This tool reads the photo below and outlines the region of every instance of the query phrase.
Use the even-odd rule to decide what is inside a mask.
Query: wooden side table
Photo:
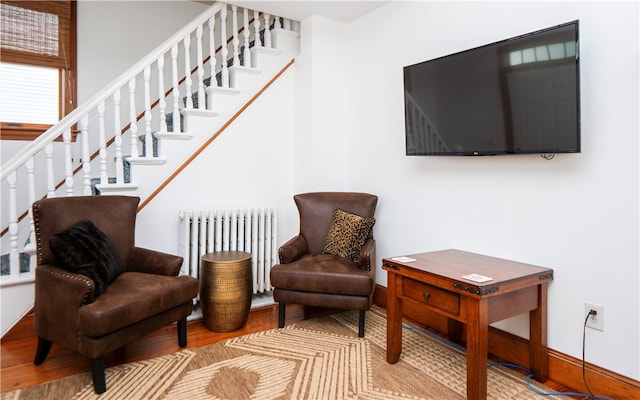
[[[238,251],[222,251],[202,255],[201,262],[200,291],[200,302],[205,326],[210,330],[218,332],[228,332],[242,328],[246,323],[250,311],[252,295],[252,282],[251,253]]]
[[[530,331],[529,350],[530,366],[536,379],[544,383],[548,376],[547,327],[547,286],[553,278],[552,269],[456,250],[445,250],[399,257],[383,259],[383,268],[388,274],[387,361],[392,364],[398,362],[402,348],[402,331],[403,301],[411,302],[421,308],[435,312],[448,318],[450,327],[460,333],[462,323],[467,324],[467,400],[487,399],[488,324],[529,311]],[[480,282],[483,276],[491,279]]]

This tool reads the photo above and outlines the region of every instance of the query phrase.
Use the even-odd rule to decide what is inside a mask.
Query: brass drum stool
[[[251,306],[252,292],[252,284],[251,253],[239,251],[221,251],[203,255],[201,259],[200,294],[200,302],[205,326],[210,330],[218,332],[227,332],[239,329],[246,324]]]

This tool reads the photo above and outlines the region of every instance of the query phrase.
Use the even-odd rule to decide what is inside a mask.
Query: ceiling
[[[349,23],[391,1],[390,0],[352,1],[290,0],[271,1],[265,0],[233,0],[224,2],[277,15],[290,19],[300,21],[312,15],[320,16],[344,23]],[[212,4],[214,2],[208,1],[200,1],[204,3]]]

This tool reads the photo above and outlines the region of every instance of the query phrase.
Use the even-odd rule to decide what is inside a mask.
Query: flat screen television
[[[564,24],[404,67],[405,127],[406,155],[483,155],[580,153],[580,98],[578,20]]]

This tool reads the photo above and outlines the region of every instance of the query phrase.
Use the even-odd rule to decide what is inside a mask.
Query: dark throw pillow
[[[366,240],[375,222],[375,218],[368,218],[346,212],[340,209],[334,209],[333,220],[326,238],[323,254],[330,254],[349,259],[357,264],[359,260],[360,251]]]
[[[61,263],[63,268],[69,271],[87,276],[94,281],[96,297],[102,294],[110,283],[114,281],[123,269],[123,263],[119,254],[111,240],[89,220],[81,220],[63,231],[50,237],[49,244],[51,250]]]

